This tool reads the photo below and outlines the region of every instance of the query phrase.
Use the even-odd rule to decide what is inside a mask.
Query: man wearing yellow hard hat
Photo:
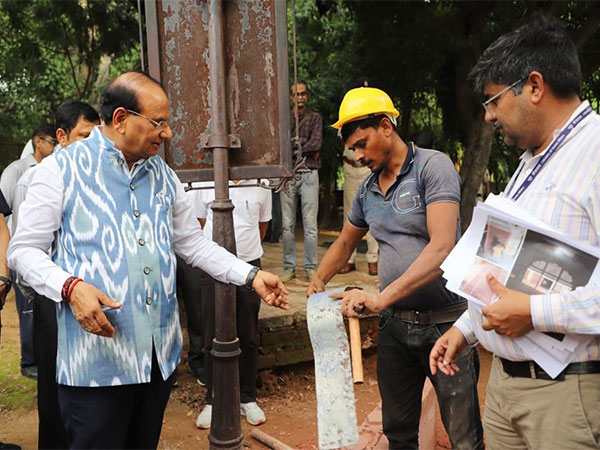
[[[342,312],[354,318],[365,309],[379,314],[377,374],[382,401],[383,429],[391,448],[417,448],[422,389],[426,376],[430,379],[436,391],[442,417],[453,448],[471,449],[484,448],[477,392],[477,383],[479,363],[475,347],[462,354],[461,372],[454,377],[438,374],[432,377],[428,363],[429,352],[439,336],[445,332],[466,308],[466,301],[446,290],[439,266],[454,246],[459,236],[460,180],[451,160],[442,152],[416,147],[411,141],[407,144],[401,139],[395,128],[398,113],[390,97],[383,91],[368,86],[347,91],[339,110],[339,119],[334,125],[346,145],[355,151],[356,159],[371,169],[372,173],[361,185],[340,235],[325,254],[307,290],[307,295],[323,291],[327,282],[342,268],[365,233],[370,231],[379,244],[379,278],[381,291],[378,295],[355,289],[335,295],[342,300]]]

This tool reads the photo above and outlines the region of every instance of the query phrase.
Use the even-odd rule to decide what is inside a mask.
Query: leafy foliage
[[[435,147],[445,152],[462,167],[464,212],[474,204],[476,189],[488,165],[497,189],[502,189],[518,163],[518,151],[506,148],[498,138],[490,139],[489,126],[483,124],[483,110],[467,83],[466,76],[485,48],[500,35],[530,20],[532,15],[539,11],[562,19],[580,50],[585,97],[598,109],[600,94],[600,2],[511,1],[495,2],[433,0],[422,2],[296,0],[298,74],[310,83],[313,108],[322,113],[326,124],[335,121],[339,102],[352,80],[361,77],[368,77],[373,85],[388,92],[401,112],[400,135],[409,140],[422,131],[430,131],[435,135]],[[325,136],[322,176],[333,176],[340,161],[341,146],[336,139]]]
[[[139,66],[138,22],[137,5],[136,1],[98,0],[64,1],[40,0],[17,1],[12,0],[0,0],[0,44],[3,50],[0,54],[0,135],[16,142],[24,142],[33,128],[40,123],[52,121],[57,107],[66,99],[76,99],[96,104],[101,88],[115,69],[124,68],[134,69]]]

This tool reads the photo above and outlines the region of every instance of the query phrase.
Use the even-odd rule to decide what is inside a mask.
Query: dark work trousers
[[[253,290],[239,286],[236,289],[236,313],[237,333],[240,343],[241,354],[239,358],[239,374],[241,403],[256,402],[256,384],[258,369],[258,344],[257,339],[258,317],[261,301],[260,297]],[[205,367],[207,378],[207,391],[206,400],[207,404],[212,404],[212,390],[213,368],[212,359],[210,352],[215,332],[215,293],[214,280],[207,274],[203,272],[202,283],[202,314],[204,319],[205,347]],[[260,259],[248,263],[260,268]]]
[[[56,381],[57,333],[56,302],[37,294],[34,299],[34,320],[36,357],[38,368],[37,393],[39,425],[38,432],[38,449],[62,449],[67,448],[66,432],[60,418],[60,409],[58,401],[58,385]]]
[[[265,240],[274,243],[278,242],[281,234],[281,207],[279,197],[280,193],[272,191],[272,218],[269,223],[267,231],[265,236]]]
[[[27,300],[20,290],[16,282],[16,273],[11,270],[10,272],[13,288],[15,293],[17,313],[18,313],[20,337],[21,351],[21,356],[20,367],[36,366],[34,339],[34,327],[33,306],[33,302]]]
[[[483,432],[480,416],[477,389],[479,366],[478,354],[474,347],[467,347],[456,361],[461,370],[454,376],[448,376],[440,372],[432,376],[429,367],[429,354],[436,340],[451,327],[453,323],[422,325],[406,323],[393,316],[387,311],[383,311],[380,315],[378,324],[377,375],[382,402],[383,430],[389,442],[389,449],[418,449],[418,432],[421,409],[422,391],[426,376],[430,379],[437,395],[442,419],[453,449],[484,449]]]
[[[147,383],[119,386],[93,387],[76,387],[59,385],[58,394],[62,420],[67,431],[68,447],[75,449],[156,449],[161,431],[164,413],[175,378],[175,372],[165,381],[162,377],[153,348],[151,382]]]
[[[187,326],[189,338],[188,364],[192,372],[198,378],[199,372],[204,366],[203,339],[203,334],[202,309],[200,296],[202,271],[188,264],[181,258],[177,256],[177,286],[180,290],[187,316]]]

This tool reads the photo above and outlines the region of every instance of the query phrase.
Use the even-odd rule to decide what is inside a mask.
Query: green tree
[[[300,30],[299,39],[303,54],[299,61],[301,74],[314,74],[316,103],[335,117],[340,96],[346,91],[348,81],[360,76],[370,77],[373,86],[382,88],[392,96],[401,112],[400,135],[406,140],[425,129],[435,133],[437,148],[448,153],[461,166],[461,216],[465,227],[470,221],[477,191],[487,166],[499,187],[505,183],[518,162],[518,153],[506,147],[494,138],[493,127],[484,123],[480,97],[473,93],[467,81],[467,75],[485,48],[500,35],[531,19],[531,15],[538,12],[557,17],[564,21],[580,51],[585,94],[597,108],[600,91],[600,2],[510,1],[502,2],[433,0],[424,2],[374,1],[323,2],[316,0],[299,1]],[[343,27],[324,27],[333,18],[343,17]]]
[[[63,1],[41,0],[0,0],[0,101],[0,134],[4,141],[25,142],[33,127],[40,123],[54,120],[55,109],[66,99],[77,99],[96,105],[103,85],[120,70],[139,68],[139,39],[137,1],[97,0]]]
[[[293,81],[292,13],[296,15],[296,55],[298,70],[298,79],[307,81],[309,89],[309,107],[323,115],[323,142],[320,157],[323,166],[320,171],[321,191],[320,211],[322,224],[330,225],[336,218],[337,207],[334,196],[335,186],[343,148],[335,130],[329,126],[337,120],[339,104],[348,85],[355,76],[352,67],[352,50],[357,44],[353,43],[355,23],[348,7],[342,1],[318,2],[311,0],[296,0],[295,5],[295,13],[288,2],[288,20],[290,59],[290,80]]]

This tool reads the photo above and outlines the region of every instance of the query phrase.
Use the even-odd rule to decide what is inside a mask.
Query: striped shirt
[[[573,238],[598,247],[600,239],[600,116],[593,112],[573,129],[557,152],[546,164],[516,203],[547,223]],[[544,331],[598,336],[580,350],[573,362],[600,360],[600,285],[578,288],[574,291],[560,294],[532,295],[530,301],[533,326],[538,331]],[[454,325],[460,330],[470,344],[479,341],[485,348],[499,356],[515,361],[532,359],[513,339],[483,330],[482,325],[484,318],[479,310],[470,303],[469,308]],[[520,165],[508,186],[512,192],[502,194],[508,197],[515,192],[546,150],[534,157],[529,150],[522,155]],[[569,118],[568,123],[589,105],[585,100]]]

